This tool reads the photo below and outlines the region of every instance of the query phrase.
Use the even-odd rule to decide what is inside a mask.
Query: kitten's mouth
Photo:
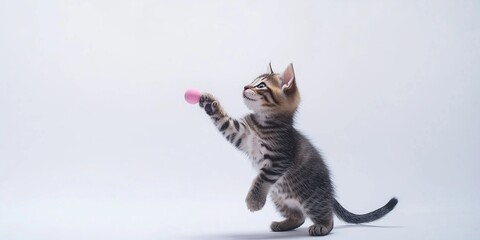
[[[245,93],[243,93],[243,97],[248,100],[251,101],[255,101],[257,100],[247,97]]]

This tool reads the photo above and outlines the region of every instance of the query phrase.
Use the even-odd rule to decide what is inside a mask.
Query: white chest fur
[[[263,158],[263,154],[260,143],[261,143],[260,139],[256,136],[252,134],[248,136],[247,141],[247,154],[255,168],[259,169],[260,162],[261,162]]]
[[[262,140],[257,136],[253,134],[247,137],[246,142],[246,151],[254,167],[258,170],[259,170],[266,165],[264,164],[269,164],[269,161],[265,161],[264,158],[264,154],[268,152],[267,151],[262,145]]]

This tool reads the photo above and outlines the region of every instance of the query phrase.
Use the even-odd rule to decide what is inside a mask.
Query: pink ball
[[[185,100],[190,104],[195,104],[199,102],[202,94],[199,90],[191,88],[189,89],[187,89],[184,95]]]

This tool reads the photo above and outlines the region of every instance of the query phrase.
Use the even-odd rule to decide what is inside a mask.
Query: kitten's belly
[[[282,177],[272,186],[270,192],[273,198],[280,202],[281,202],[289,208],[302,210],[303,212],[303,208],[301,204],[298,199],[298,197],[287,184],[283,177]]]
[[[292,190],[289,185],[282,176],[270,189],[272,196],[290,208],[303,210],[303,209],[300,203],[297,199],[297,197]],[[261,146],[261,140],[255,136],[250,136],[247,140],[247,152],[250,159],[253,165],[258,171],[262,168],[271,164],[270,160],[264,160],[264,154],[270,152]]]

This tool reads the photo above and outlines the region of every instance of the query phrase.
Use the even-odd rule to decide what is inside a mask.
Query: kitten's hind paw
[[[305,220],[303,218],[301,219],[287,219],[283,221],[279,222],[273,221],[275,222],[272,222],[270,227],[273,232],[289,231],[295,229],[299,227],[303,224]]]
[[[312,236],[324,236],[330,233],[333,228],[333,224],[329,225],[313,224],[315,225],[310,226],[309,229],[309,235]]]

